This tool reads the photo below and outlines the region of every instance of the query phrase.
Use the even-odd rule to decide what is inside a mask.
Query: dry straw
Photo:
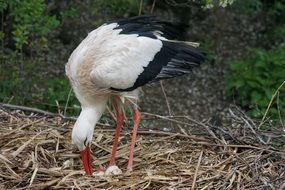
[[[256,131],[257,126],[236,107],[229,108],[217,122],[211,121],[200,122],[185,116],[161,116],[147,113],[143,114],[143,122],[147,123],[155,120],[171,122],[173,127],[172,132],[168,132],[143,129],[139,131],[139,137],[135,151],[135,160],[134,171],[130,173],[125,172],[128,158],[128,152],[130,140],[130,128],[124,129],[120,141],[120,148],[117,155],[117,165],[124,170],[122,175],[101,177],[90,177],[84,176],[80,162],[78,150],[71,143],[70,134],[74,123],[74,119],[35,110],[15,107],[1,104],[0,109],[0,143],[1,147],[0,158],[0,189],[142,189],[280,189],[285,188],[285,171],[284,150],[274,148],[271,144],[277,139],[282,143],[282,132],[274,129],[269,132]],[[107,166],[111,150],[114,129],[110,125],[100,125],[96,128],[92,147],[93,155],[93,165],[98,168]]]

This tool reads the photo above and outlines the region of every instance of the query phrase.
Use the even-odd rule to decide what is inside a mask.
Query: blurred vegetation
[[[263,47],[248,47],[249,55],[246,59],[236,59],[229,64],[229,70],[227,84],[227,90],[229,95],[233,97],[234,101],[248,111],[251,116],[258,118],[262,118],[268,106],[271,99],[273,100],[272,104],[267,115],[270,119],[279,121],[285,113],[285,86],[281,87],[274,99],[272,99],[274,93],[285,80],[285,20],[281,18],[285,18],[285,1],[276,1],[269,6],[266,4],[262,4],[261,1],[254,6],[250,3],[246,5],[248,9],[254,9],[260,12],[266,12],[265,18],[268,24],[265,34],[268,42]]]
[[[51,47],[56,44],[50,39],[56,38],[55,30],[59,28],[64,18],[70,16],[70,11],[63,11],[57,14],[53,14],[44,0],[15,0],[17,1],[2,0],[0,3],[1,17],[1,25],[0,38],[2,47],[0,53],[1,64],[0,65],[0,102],[34,106],[54,111],[58,108],[54,108],[55,100],[60,103],[64,103],[66,97],[61,96],[69,89],[69,85],[64,76],[60,77],[50,74],[48,68],[51,64],[46,64],[55,52]]]
[[[276,49],[271,50],[259,49],[251,49],[251,57],[247,59],[243,60],[236,60],[231,63],[229,69],[228,89],[229,91],[233,90],[236,102],[248,110],[251,115],[255,117],[261,118],[265,112],[266,109],[274,93],[284,80],[285,68],[285,47],[281,47]],[[281,89],[278,96],[275,100],[274,103],[270,109],[269,115],[274,118],[278,117],[278,111],[285,114],[285,88]]]
[[[1,43],[0,56],[0,102],[24,105],[32,107],[36,107],[54,112],[67,110],[67,114],[72,115],[78,114],[80,110],[80,105],[70,88],[69,82],[65,76],[64,66],[71,52],[90,31],[107,21],[118,18],[138,15],[140,8],[143,14],[150,14],[153,9],[153,0],[144,0],[141,8],[140,6],[141,0],[108,0],[100,1],[52,0],[48,1],[40,0],[0,0],[1,23],[0,30],[0,39]],[[276,0],[272,1],[262,0],[236,1],[237,5],[230,8],[239,10],[246,14],[256,13],[263,15],[267,25],[264,34],[264,41],[260,47],[249,47],[249,54],[246,58],[234,60],[230,63],[227,87],[228,96],[254,116],[261,117],[274,91],[284,81],[284,61],[285,15],[285,2]],[[163,1],[156,1],[154,14],[161,16],[166,15],[172,15],[182,22],[191,23],[192,19],[204,20],[208,15],[207,9],[213,8],[215,4],[214,0],[193,1],[189,0],[183,1],[167,0]],[[208,42],[201,45],[211,52],[211,63],[217,55],[213,54],[215,47],[214,39],[194,37],[201,42]],[[284,114],[284,87],[279,94],[280,103],[277,110],[276,103],[271,107],[270,114],[275,114],[278,109]],[[232,4],[234,0],[220,0],[217,5],[224,7]]]

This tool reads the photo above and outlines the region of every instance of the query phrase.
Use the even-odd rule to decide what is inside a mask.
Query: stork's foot
[[[114,165],[110,166],[109,166],[105,172],[105,176],[114,175],[118,175],[122,174],[122,170],[121,169],[120,170],[118,166]]]
[[[94,175],[92,176],[97,177],[106,177],[114,175],[118,175],[122,174],[122,170],[120,169],[119,168],[119,167],[115,165],[112,165],[110,166],[106,169],[100,169],[92,174]]]
[[[102,168],[98,169],[95,173],[94,171],[92,175],[96,177],[100,177],[105,175],[106,168],[105,170],[105,168]]]

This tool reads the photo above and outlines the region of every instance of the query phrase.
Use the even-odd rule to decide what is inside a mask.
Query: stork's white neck
[[[87,107],[86,106],[82,106],[82,110],[76,122],[72,131],[72,142],[80,149],[78,150],[83,150],[87,144],[91,143],[95,126],[98,121],[102,115],[106,107],[107,102],[108,98],[100,98]]]

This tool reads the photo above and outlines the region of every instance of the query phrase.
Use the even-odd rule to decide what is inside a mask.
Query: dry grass
[[[57,116],[44,116],[37,113],[30,113],[19,110],[9,110],[5,108],[0,108],[0,189],[127,189],[280,189],[285,188],[285,168],[284,151],[276,149],[271,146],[272,136],[278,138],[282,136],[280,131],[268,133],[263,133],[255,130],[255,123],[235,108],[229,109],[226,113],[225,118],[218,127],[208,121],[198,122],[188,117],[165,117],[144,113],[144,120],[153,119],[159,119],[177,124],[182,130],[176,133],[146,130],[141,132],[136,146],[134,172],[130,173],[125,172],[128,156],[128,149],[130,141],[130,129],[125,129],[120,140],[121,144],[117,157],[117,164],[123,171],[123,175],[104,177],[84,177],[77,149],[71,144],[70,135],[74,121]],[[113,134],[113,126],[97,126],[92,146],[93,156],[93,166],[97,168],[107,166],[112,144]]]

